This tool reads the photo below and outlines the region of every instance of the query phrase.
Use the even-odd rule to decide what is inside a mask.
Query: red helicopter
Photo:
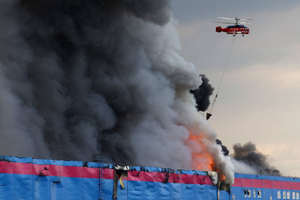
[[[226,27],[227,28],[223,28],[220,26],[216,27],[216,32],[226,32],[228,34],[233,34],[231,35],[236,36],[238,34],[242,34],[243,37],[245,34],[249,34],[250,32],[249,28],[241,24],[247,24],[244,22],[239,23],[239,20],[254,20],[252,19],[240,19],[236,17],[234,18],[223,17],[219,17],[217,18],[229,20],[233,20],[237,21],[235,23],[231,22],[215,22],[215,23],[232,24],[234,24]]]

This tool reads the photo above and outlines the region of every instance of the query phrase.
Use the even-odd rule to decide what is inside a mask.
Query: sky
[[[258,150],[268,156],[272,165],[279,169],[284,176],[300,176],[300,144],[300,125],[299,121],[300,105],[300,40],[299,36],[300,28],[299,24],[300,14],[300,1],[290,0],[233,0],[227,1],[205,0],[173,0],[171,4],[176,26],[181,42],[182,49],[181,54],[186,60],[193,63],[201,74],[205,74],[216,92],[233,39],[231,35],[215,32],[215,27],[219,25],[213,21],[221,21],[216,17],[230,17],[251,18],[255,19],[248,26],[250,30],[250,35],[243,36],[237,36],[232,50],[216,104],[214,108],[213,115],[209,122],[218,133],[218,137],[233,153],[232,146],[237,143],[245,144],[250,141],[256,144]],[[211,96],[211,102],[215,96]]]

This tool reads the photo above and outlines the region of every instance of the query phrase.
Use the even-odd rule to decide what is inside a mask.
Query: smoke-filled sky
[[[234,167],[229,157],[225,157],[221,150],[221,146],[216,143],[217,134],[196,109],[205,110],[208,105],[207,100],[212,89],[205,76],[201,76],[194,64],[185,60],[179,53],[180,41],[175,27],[169,0],[154,1],[150,0],[88,0],[84,1],[64,0],[13,0],[15,1],[0,1],[0,42],[1,46],[0,57],[0,153],[6,155],[27,156],[40,158],[90,160],[93,154],[101,153],[104,162],[133,165],[143,165],[186,169],[215,170],[226,176],[226,183],[233,184]],[[202,91],[197,92],[197,102],[191,92],[198,89]]]
[[[264,1],[254,0],[250,1],[246,0],[223,1],[211,0],[190,0],[186,1],[174,0],[172,6],[177,23],[176,27],[179,33],[182,47],[181,55],[187,60],[195,64],[196,68],[208,78],[213,87],[217,88],[233,38],[229,35],[216,33],[214,28],[219,25],[212,22],[219,21],[216,17],[228,17],[255,18],[248,27],[250,28],[250,35],[236,38],[228,66],[214,111],[213,115],[209,122],[218,133],[218,138],[233,152],[232,146],[237,143],[243,144],[252,141],[260,152],[267,154],[272,161],[271,163],[279,169],[283,175],[300,176],[299,168],[300,164],[299,146],[300,136],[299,114],[300,110],[300,70],[299,66],[300,60],[300,41],[299,34],[300,2],[291,0],[284,1],[280,0],[270,0]]]
[[[63,0],[15,0],[0,2],[0,41],[1,45],[0,58],[0,137],[0,153],[6,155],[28,156],[41,158],[89,160],[94,153],[101,153],[105,162],[134,165],[143,165],[186,169],[215,170],[226,176],[226,182],[232,185],[234,172],[255,173],[262,169],[271,167],[262,151],[274,158],[275,149],[283,154],[280,159],[289,159],[285,146],[296,151],[287,140],[295,142],[296,135],[292,139],[286,135],[298,132],[286,123],[293,123],[282,115],[296,121],[296,117],[289,116],[298,109],[291,103],[296,101],[289,92],[297,89],[297,71],[293,63],[297,63],[297,38],[293,35],[286,37],[289,27],[283,23],[281,32],[271,22],[276,18],[285,21],[290,17],[279,18],[278,13],[284,8],[291,18],[298,14],[297,4],[285,5],[278,4],[270,7],[266,4],[257,9],[253,3],[246,4],[248,9],[255,9],[257,13],[249,12],[241,12],[242,3],[232,4],[240,9],[235,14],[257,19],[250,36],[237,38],[211,122],[205,120],[200,111],[207,109],[208,99],[219,80],[232,38],[224,34],[216,34],[213,22],[216,16],[233,14],[229,5],[214,7],[212,2],[194,1],[183,2],[177,1],[129,0],[85,1]],[[236,145],[234,149],[235,160],[223,154],[221,146],[216,143],[217,135],[226,147],[239,142],[246,145]],[[279,169],[290,176],[294,173],[285,168]]]

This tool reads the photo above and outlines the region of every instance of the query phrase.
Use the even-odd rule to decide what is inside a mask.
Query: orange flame
[[[215,164],[214,157],[211,152],[208,151],[208,148],[205,142],[205,141],[209,140],[206,135],[205,133],[194,134],[192,130],[188,129],[189,131],[189,137],[186,141],[186,143],[192,150],[192,165],[193,169],[197,170],[206,171],[217,171],[219,175],[219,180],[221,181],[225,181],[226,179],[225,175],[221,173],[217,166]]]
[[[207,171],[212,171],[214,167],[214,159],[212,155],[208,152],[205,150],[207,149],[205,144],[204,141],[205,140],[207,139],[205,134],[197,134],[199,135],[193,134],[193,133],[190,129],[189,131],[189,137],[186,142],[188,146],[190,146],[192,150],[192,165],[193,169]]]
[[[225,182],[226,180],[226,179],[225,175],[222,174],[219,178],[220,181]]]

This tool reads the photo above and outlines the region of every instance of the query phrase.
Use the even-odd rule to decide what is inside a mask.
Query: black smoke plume
[[[221,146],[223,154],[226,156],[230,155],[229,154],[229,151],[227,147],[224,145],[223,145],[221,140],[217,139],[216,138],[216,143]]]
[[[13,0],[9,1],[3,0],[0,4],[0,110],[0,154],[45,158],[75,160],[88,160],[96,153],[103,155],[103,161],[121,164],[154,166],[187,169],[196,168],[199,162],[207,171],[210,164],[209,159],[193,155],[209,154],[215,159],[215,167],[225,174],[229,184],[233,183],[233,175],[232,164],[222,154],[215,141],[216,134],[196,110],[195,101],[190,92],[202,85],[194,65],[178,55],[181,48],[178,35],[170,17],[169,0]],[[207,107],[208,81],[204,76],[201,91],[201,106]]]
[[[88,0],[84,1],[76,0],[15,0],[13,1],[0,1],[0,31],[1,50],[0,54],[1,100],[1,131],[2,143],[0,148],[2,154],[60,159],[79,159],[86,160],[90,158],[92,154],[102,152],[107,162],[132,163],[136,160],[131,135],[148,132],[140,126],[151,119],[150,107],[155,111],[157,95],[169,105],[173,97],[170,83],[162,71],[158,69],[154,72],[154,67],[159,68],[159,64],[152,62],[149,57],[154,56],[149,48],[144,47],[149,44],[150,37],[159,37],[150,34],[159,34],[161,27],[169,22],[170,16],[169,0],[154,1],[146,0]]]
[[[197,105],[196,106],[198,111],[203,111],[203,112],[207,110],[210,104],[210,102],[209,98],[213,93],[214,89],[209,83],[209,79],[203,74],[201,75],[200,76],[202,80],[202,84],[199,87],[199,88],[195,90],[191,90],[191,92],[195,97]]]
[[[234,154],[232,155],[237,161],[241,161],[247,164],[253,168],[258,172],[256,173],[267,175],[272,175],[279,176],[280,172],[274,167],[269,164],[268,160],[268,156],[263,154],[257,150],[256,145],[251,142],[249,142],[243,145],[239,144],[235,144],[233,147],[234,151]]]

